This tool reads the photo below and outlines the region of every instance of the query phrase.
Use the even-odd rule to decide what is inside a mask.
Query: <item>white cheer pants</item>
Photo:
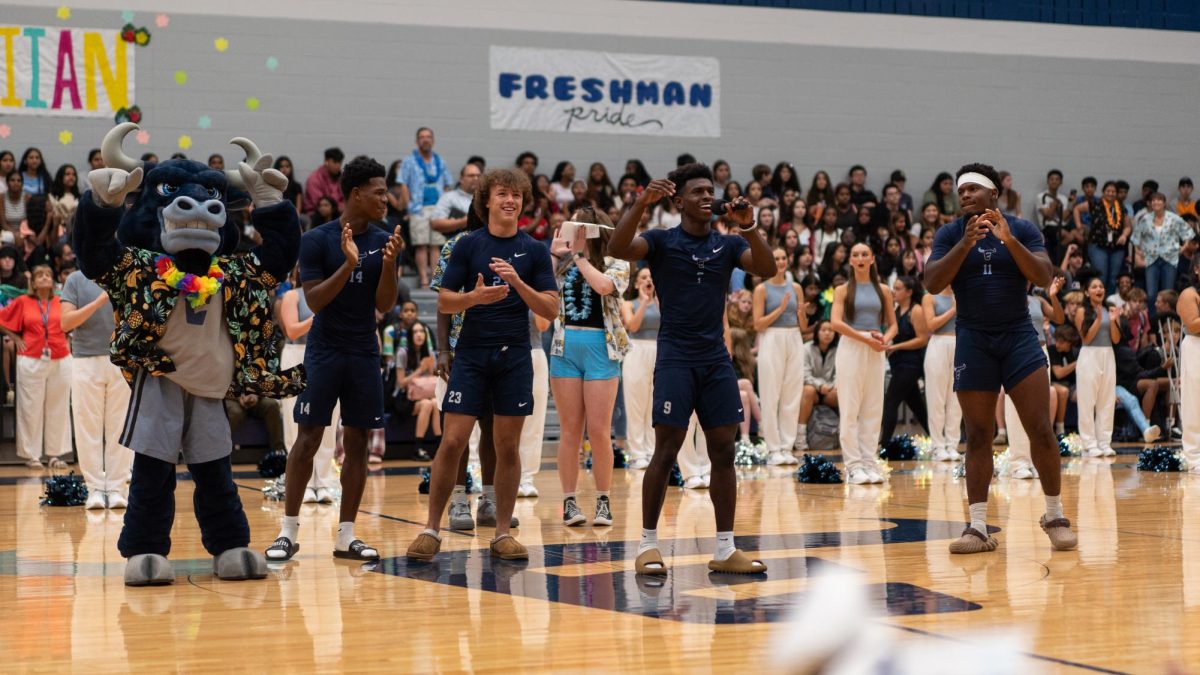
[[[134,456],[133,452],[119,443],[128,408],[131,391],[119,368],[106,356],[73,357],[71,381],[71,404],[77,459],[89,491],[126,493]]]
[[[652,416],[654,371],[657,351],[657,341],[652,339],[631,339],[631,350],[625,356],[622,367],[626,421],[627,456],[630,461],[638,459],[649,459],[654,452],[655,438]]]
[[[1076,371],[1078,415],[1078,425],[1084,452],[1111,450],[1111,446],[1116,400],[1116,365],[1113,349],[1108,346],[1084,346],[1080,351]]]
[[[1020,419],[1015,405],[1010,394],[1006,390],[1004,398],[1004,416],[1008,439],[1009,455],[1008,469],[1009,473],[1018,469],[1033,467],[1030,441],[1027,433]],[[1044,344],[1042,348],[1048,359],[1048,352]],[[1114,381],[1114,403],[1115,401],[1115,379]],[[1115,376],[1115,361],[1114,363],[1114,378]],[[1049,366],[1047,370],[1049,377]]]
[[[1200,336],[1187,335],[1182,342],[1181,351],[1181,362],[1178,371],[1181,382],[1181,399],[1179,412],[1183,433],[1183,455],[1189,470],[1200,472]]]
[[[957,338],[953,335],[932,335],[926,349],[924,364],[924,374],[931,442],[932,450],[958,450],[961,439],[962,410],[953,388],[954,382],[954,358]]]
[[[804,375],[804,350],[803,337],[798,327],[767,328],[760,336],[758,358],[758,390],[761,409],[761,433],[769,451],[791,453],[796,438]]]
[[[696,476],[703,476],[711,474],[711,462],[708,453],[706,438],[702,429],[700,429],[697,416],[693,413],[690,419],[685,439],[677,456],[677,460],[684,480]]]
[[[549,393],[549,372],[547,356],[544,350],[539,346],[531,349],[533,377],[532,389],[533,397],[533,407],[532,414],[523,425],[520,441],[521,482],[531,481],[539,471],[543,452],[545,423],[547,413]]]
[[[306,487],[315,489],[320,488],[332,489],[337,486],[338,480],[334,473],[333,460],[336,447],[336,432],[340,418],[340,404],[336,404],[332,414],[330,426],[325,428],[319,448],[313,460],[313,473]],[[293,446],[298,435],[298,426],[293,417],[296,396],[280,400],[282,414],[285,446],[290,450]],[[282,351],[280,365],[283,370],[303,363],[306,344],[285,344]]]
[[[70,399],[72,359],[68,356],[60,359],[44,359],[16,355],[16,404],[17,452],[23,458],[60,457],[71,450],[69,403]]]
[[[877,465],[877,449],[882,423],[885,363],[884,355],[873,350],[864,343],[842,336],[835,358],[835,378],[839,401],[839,438],[844,464],[847,471],[857,468],[874,469]]]

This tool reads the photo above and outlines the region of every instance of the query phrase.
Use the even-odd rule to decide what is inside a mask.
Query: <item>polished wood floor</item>
[[[610,528],[563,529],[556,472],[544,469],[537,479],[541,498],[518,500],[519,538],[532,550],[528,566],[493,563],[485,551],[491,532],[446,533],[443,553],[435,563],[409,566],[401,556],[426,511],[415,464],[392,463],[370,478],[357,530],[363,539],[380,546],[386,558],[374,568],[334,561],[330,555],[337,517],[335,506],[305,506],[298,558],[257,583],[215,581],[190,510],[191,482],[180,481],[173,558],[180,578],[169,588],[126,589],[122,584],[123,562],[116,550],[121,513],[39,507],[40,481],[24,468],[0,470],[0,670],[13,672],[318,671],[553,671],[748,672],[778,669],[773,650],[793,608],[807,596],[809,571],[826,566],[857,570],[881,615],[869,622],[898,641],[950,645],[962,636],[989,629],[1018,629],[1029,637],[1021,659],[1023,672],[1200,672],[1200,476],[1137,472],[1132,447],[1114,459],[1065,459],[1064,502],[1081,538],[1078,552],[1053,552],[1036,524],[1045,504],[1036,481],[995,480],[989,522],[1001,528],[997,553],[951,558],[946,547],[965,521],[964,486],[949,463],[897,462],[887,486],[805,485],[784,468],[741,468],[737,528],[740,544],[771,564],[766,580],[710,577],[705,571],[714,532],[710,501],[703,491],[670,490],[659,535],[673,573],[660,588],[632,574],[639,524],[640,472],[617,470],[613,495],[616,523]],[[263,500],[253,467],[242,467],[239,480],[256,547],[265,547],[276,534],[282,503]]]

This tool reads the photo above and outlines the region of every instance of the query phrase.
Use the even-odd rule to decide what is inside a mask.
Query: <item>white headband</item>
[[[961,188],[964,184],[973,183],[984,187],[988,189],[996,189],[995,184],[989,178],[979,173],[969,172],[961,175],[958,179],[957,184],[957,188]]]

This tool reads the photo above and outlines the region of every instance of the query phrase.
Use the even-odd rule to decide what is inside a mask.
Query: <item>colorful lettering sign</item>
[[[100,117],[112,118],[118,110],[130,107],[134,100],[134,45],[122,40],[118,30],[0,25],[0,115],[22,115]]]

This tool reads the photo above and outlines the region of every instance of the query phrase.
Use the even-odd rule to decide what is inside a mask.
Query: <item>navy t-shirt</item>
[[[485,228],[469,233],[458,240],[449,257],[441,283],[443,289],[468,292],[474,289],[479,274],[483,275],[485,284],[491,286],[505,285],[504,281],[489,268],[493,258],[500,258],[510,263],[524,282],[538,292],[558,291],[548,247],[519,230],[514,237],[496,237]],[[529,330],[528,307],[515,290],[510,289],[508,295],[496,303],[473,306],[467,310],[455,350],[474,347],[529,346]]]
[[[327,348],[366,354],[378,354],[379,348],[376,331],[375,308],[375,296],[382,269],[383,250],[389,239],[389,232],[370,224],[364,233],[353,238],[359,252],[359,263],[344,286],[330,302],[315,315],[307,340],[308,348]],[[339,221],[332,221],[314,228],[302,236],[299,260],[300,282],[319,281],[332,277],[346,260],[340,244],[342,226]]]
[[[678,226],[665,230],[659,229],[649,230],[641,235],[649,245],[645,258],[649,265],[656,290],[661,299],[661,322],[659,331],[657,362],[670,365],[710,365],[730,360],[724,341],[724,323],[725,299],[732,273],[738,266],[742,254],[750,246],[743,237],[732,235],[723,235],[713,230],[703,237],[692,236]]]
[[[952,287],[958,302],[956,325],[970,329],[995,332],[1029,325],[1031,321],[1026,300],[1027,279],[1018,267],[1009,251],[990,231],[985,237],[974,244],[952,282]],[[940,227],[935,235],[930,261],[941,259],[961,240],[965,232],[966,216]],[[1043,238],[1037,227],[1027,220],[1005,216],[1014,237],[1032,253],[1046,252]]]

